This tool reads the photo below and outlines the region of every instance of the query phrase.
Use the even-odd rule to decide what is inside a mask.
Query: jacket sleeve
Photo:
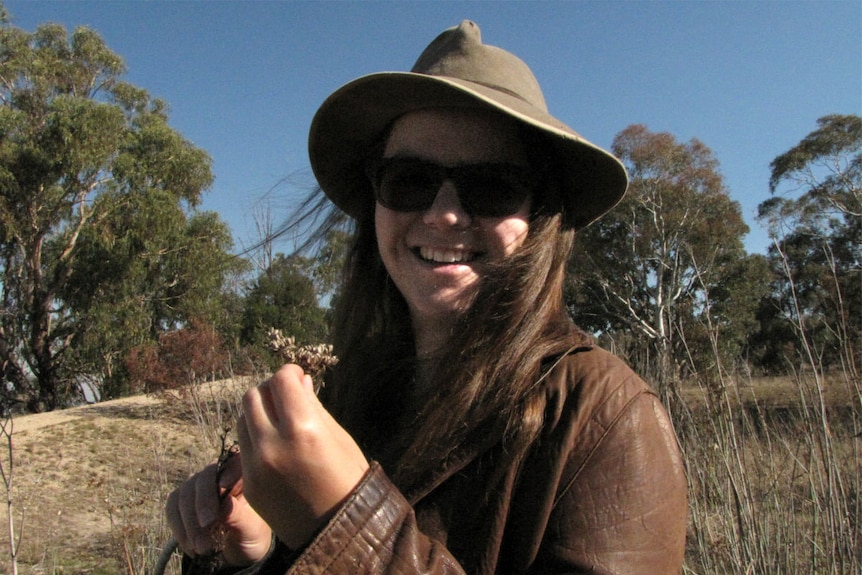
[[[580,433],[560,475],[555,499],[542,540],[542,546],[532,571],[537,573],[648,574],[671,574],[681,572],[683,562],[688,500],[683,465],[669,418],[656,396],[651,391],[642,391],[629,398],[618,411],[604,412],[600,407],[595,416]]]
[[[336,515],[301,554],[288,571],[289,574],[298,573],[342,574],[349,573],[412,574],[463,574],[463,570],[445,548],[419,531],[413,510],[408,502],[388,478],[378,464],[372,462],[372,467],[360,484]]]
[[[276,539],[266,558],[247,568],[214,567],[184,556],[182,574],[187,575],[263,575],[318,574],[342,575],[357,573],[368,573],[393,575],[422,574],[432,575],[465,574],[457,562],[441,544],[426,536],[419,530],[412,507],[388,478],[378,463],[372,462],[369,471],[337,513],[304,549],[295,551],[287,548]]]
[[[655,395],[636,377],[634,386],[622,385],[619,395],[596,407],[586,425],[570,427],[567,439],[557,446],[557,471],[546,486],[554,494],[546,521],[530,539],[539,546],[533,560],[516,568],[529,554],[522,543],[503,550],[503,557],[513,552],[521,556],[512,562],[502,558],[497,570],[536,574],[667,575],[682,571],[687,513],[687,488],[675,435],[666,412]],[[334,518],[296,560],[287,573],[368,573],[398,575],[465,573],[445,547],[419,530],[412,508],[378,465],[374,464],[368,474]],[[535,491],[521,483],[529,501]],[[517,518],[542,513],[535,509]]]

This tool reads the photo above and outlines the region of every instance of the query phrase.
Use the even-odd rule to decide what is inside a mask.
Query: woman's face
[[[469,308],[479,283],[490,263],[498,262],[514,252],[527,237],[530,202],[529,196],[509,214],[501,216],[470,215],[473,209],[464,209],[456,183],[444,178],[429,208],[413,211],[396,211],[377,203],[375,215],[376,234],[383,263],[395,284],[406,299],[415,328],[439,326]],[[406,114],[395,122],[382,157],[414,160],[446,167],[493,163],[528,168],[527,158],[514,125],[500,121],[499,117],[473,110],[429,109]]]

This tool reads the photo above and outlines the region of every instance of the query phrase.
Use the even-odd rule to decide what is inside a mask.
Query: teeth
[[[452,263],[465,262],[471,260],[473,256],[471,252],[461,250],[439,249],[425,247],[421,247],[418,252],[423,259],[437,263]]]

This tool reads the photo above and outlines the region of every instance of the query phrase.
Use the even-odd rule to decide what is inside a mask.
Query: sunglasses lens
[[[433,164],[405,159],[393,159],[380,162],[376,167],[372,176],[372,181],[378,201],[387,208],[398,211],[424,211],[432,205],[435,198],[441,182],[439,172]]]
[[[482,217],[501,217],[513,214],[519,210],[531,195],[534,187],[534,179],[529,169],[507,164],[485,164],[473,166],[465,166],[462,173],[458,175],[456,181],[459,197],[466,211],[472,215]]]
[[[516,213],[530,196],[535,186],[534,174],[527,168],[506,164],[474,164],[451,167],[445,167],[425,161],[408,158],[386,158],[369,168],[369,174],[377,199],[383,206],[396,211],[424,211],[431,207],[442,184],[447,179],[451,179],[455,184],[462,206],[471,216],[486,217],[502,217]]]

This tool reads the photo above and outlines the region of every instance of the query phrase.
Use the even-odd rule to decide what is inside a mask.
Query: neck
[[[418,360],[429,359],[435,357],[443,350],[450,336],[453,325],[452,320],[431,320],[418,318],[414,315],[412,320],[416,353]]]
[[[430,357],[417,360],[415,367],[413,379],[413,384],[414,388],[413,393],[423,397],[430,389],[433,380],[433,376],[439,363],[437,358]]]

